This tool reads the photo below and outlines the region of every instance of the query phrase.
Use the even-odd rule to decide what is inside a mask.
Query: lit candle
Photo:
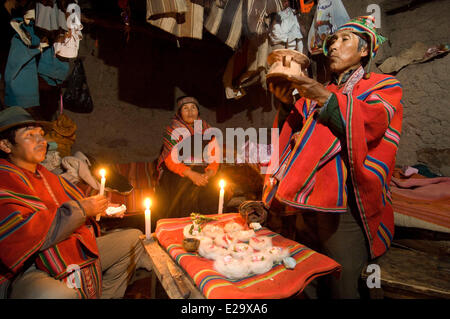
[[[100,188],[99,195],[104,195],[105,185],[106,180],[105,176],[106,172],[105,169],[101,169],[100,171],[101,179],[101,183]]]
[[[105,176],[106,172],[105,169],[100,169],[101,181],[100,189],[99,191],[99,195],[104,195],[105,185],[106,180]],[[100,221],[101,215],[102,214],[97,214],[96,217],[96,221]]]
[[[145,211],[145,232],[146,238],[148,241],[151,237],[151,213],[150,209],[152,202],[150,198],[146,198],[145,201],[146,210]]]
[[[224,194],[225,181],[222,178],[219,182],[220,190],[219,203],[218,210],[218,214],[222,214],[223,210]]]

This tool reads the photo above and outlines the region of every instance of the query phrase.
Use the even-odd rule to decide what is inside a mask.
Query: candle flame
[[[222,178],[219,182],[219,184],[220,188],[224,188],[226,184],[226,183]]]
[[[102,178],[106,178],[105,177],[106,172],[105,169],[100,169],[100,171],[99,172]]]
[[[149,210],[152,204],[152,200],[150,198],[146,198],[145,201],[145,205],[147,210]]]

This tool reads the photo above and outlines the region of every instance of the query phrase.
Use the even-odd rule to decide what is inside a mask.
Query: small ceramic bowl
[[[267,61],[270,68],[266,76],[266,80],[268,84],[271,82],[275,84],[278,81],[282,80],[286,80],[295,81],[295,78],[299,76],[307,76],[307,72],[306,70],[310,63],[309,58],[305,55],[297,51],[289,49],[279,49],[271,52],[268,57]]]
[[[184,249],[188,252],[193,252],[197,251],[200,243],[200,240],[199,240],[195,238],[184,238],[183,241],[183,245]]]

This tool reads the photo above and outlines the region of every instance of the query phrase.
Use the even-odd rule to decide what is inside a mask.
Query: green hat
[[[375,25],[375,18],[372,16],[362,16],[350,20],[350,21],[340,26],[335,32],[335,33],[342,30],[347,30],[357,34],[365,35],[370,42],[370,58],[373,59],[378,51],[379,47],[386,39],[386,38],[376,32]],[[326,38],[323,44],[323,51],[325,56],[329,55],[328,54],[328,48],[326,42],[332,35]]]
[[[8,129],[16,126],[20,126],[28,124],[36,124],[44,127],[45,130],[51,128],[51,123],[46,121],[36,121],[24,108],[16,106],[7,108],[0,112],[0,133]]]

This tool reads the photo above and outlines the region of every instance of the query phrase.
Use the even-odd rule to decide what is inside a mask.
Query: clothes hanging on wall
[[[260,83],[264,88],[266,84],[265,78],[266,72],[267,58],[269,51],[269,47],[268,38],[263,36],[247,38],[244,43],[229,60],[223,76],[223,82],[225,89],[225,94],[228,99],[239,98],[246,94],[246,88],[256,83]]]
[[[147,22],[177,37],[185,37],[197,39],[202,39],[204,7],[190,0],[147,0]]]
[[[303,53],[303,45],[302,41],[303,36],[301,32],[299,23],[293,9],[289,7],[281,11],[276,14],[274,23],[269,33],[270,43],[272,47],[283,48],[289,49],[296,50]]]
[[[8,106],[20,106],[26,108],[40,105],[39,100],[39,93],[38,74],[50,85],[55,86],[62,83],[68,74],[69,68],[68,62],[63,62],[56,58],[53,47],[48,47],[41,52],[39,44],[40,40],[34,33],[33,23],[32,21],[27,25],[22,23],[21,28],[26,28],[26,32],[30,35],[32,46],[27,46],[18,33],[14,36],[11,42],[10,50],[5,70],[5,104]],[[39,62],[35,59],[39,56]],[[21,20],[21,17],[16,20]]]
[[[25,45],[17,33],[12,39],[8,58],[5,69],[5,105],[10,106],[20,106],[26,108],[39,105],[39,97],[38,78],[36,56],[41,53],[39,48],[31,48]]]
[[[241,36],[245,36],[267,34],[268,30],[268,25],[266,20],[269,14],[282,10],[282,0],[147,0],[147,22],[177,37],[185,37],[198,39],[202,39],[203,29],[218,37],[221,41],[234,50],[239,47]]]
[[[36,27],[49,31],[57,31],[61,29],[67,31],[66,17],[65,13],[62,8],[58,7],[56,0],[51,1],[41,0],[36,2],[36,15],[35,19],[36,23]]]
[[[271,14],[279,11],[283,8],[281,0],[227,0],[220,3],[213,2],[209,14],[205,19],[204,25],[206,30],[220,39],[224,43],[234,50],[238,48],[241,36],[247,37],[257,35],[267,34],[268,28],[267,17]]]

